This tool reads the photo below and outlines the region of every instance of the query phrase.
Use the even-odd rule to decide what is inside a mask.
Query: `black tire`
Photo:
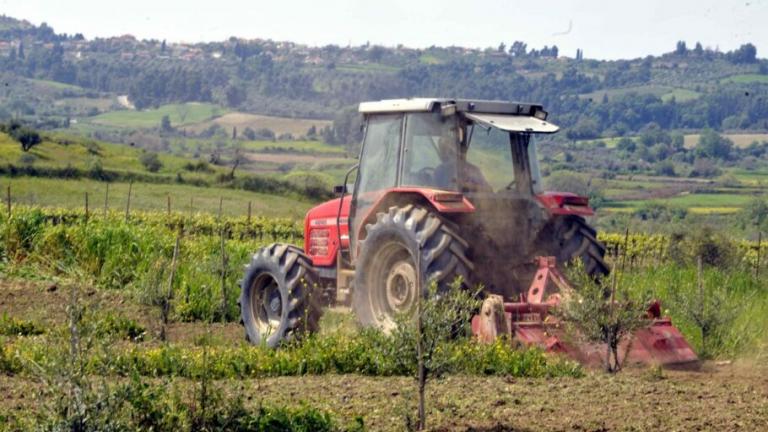
[[[299,247],[276,243],[261,249],[253,255],[251,262],[246,268],[244,277],[241,283],[241,295],[238,303],[241,309],[241,321],[245,329],[247,340],[254,344],[264,344],[271,348],[277,347],[281,342],[298,338],[304,333],[316,331],[321,312],[319,301],[314,292],[318,279],[310,260]]]
[[[425,294],[431,281],[437,282],[439,291],[447,288],[460,276],[465,286],[469,286],[473,265],[466,255],[469,244],[458,235],[454,224],[443,219],[428,208],[414,205],[407,205],[402,207],[393,206],[386,212],[378,212],[376,222],[366,226],[366,235],[361,241],[356,267],[352,305],[358,319],[364,326],[374,326],[388,331],[393,328],[395,314],[410,312],[415,305],[416,294],[416,257],[421,244],[421,285]]]
[[[559,264],[564,265],[576,259],[580,259],[587,274],[596,279],[609,275],[610,269],[604,259],[606,248],[597,238],[596,230],[589,225],[582,217],[575,216],[557,217],[554,224],[556,246],[555,255]]]

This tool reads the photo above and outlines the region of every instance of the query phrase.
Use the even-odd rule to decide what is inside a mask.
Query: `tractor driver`
[[[437,146],[441,164],[435,169],[434,176],[435,182],[440,185],[444,185],[459,184],[461,192],[492,192],[493,190],[478,167],[465,160],[465,158],[460,158],[458,152],[458,145],[454,133],[440,135]]]

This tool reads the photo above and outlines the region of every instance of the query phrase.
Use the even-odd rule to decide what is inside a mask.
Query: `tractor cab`
[[[359,189],[362,193],[399,186],[426,187],[455,192],[496,192],[513,190],[530,195],[541,188],[535,146],[531,140],[532,134],[550,134],[558,131],[558,127],[546,121],[547,114],[541,106],[490,101],[475,101],[428,99],[410,99],[362,103],[359,110],[365,117],[365,135],[360,158]]]

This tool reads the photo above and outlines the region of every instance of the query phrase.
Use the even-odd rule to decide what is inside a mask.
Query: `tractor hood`
[[[536,133],[549,134],[557,132],[559,128],[558,126],[533,116],[495,114],[477,113],[463,113],[466,117],[476,122],[486,126],[493,127],[510,132],[525,133]]]

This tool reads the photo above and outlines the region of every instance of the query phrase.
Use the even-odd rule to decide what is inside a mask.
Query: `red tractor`
[[[395,314],[412,309],[418,296],[416,278],[421,277],[421,287],[434,280],[440,289],[460,277],[467,286],[483,285],[486,291],[512,301],[527,291],[536,270],[537,256],[553,256],[559,264],[580,258],[587,272],[599,278],[609,272],[603,257],[606,250],[584,218],[593,214],[586,197],[560,192],[543,192],[533,135],[556,133],[559,127],[547,122],[547,112],[539,105],[494,101],[451,99],[404,99],[361,103],[359,109],[364,117],[364,137],[358,164],[349,171],[344,186],[336,188],[341,197],[312,208],[305,217],[305,248],[284,244],[271,244],[254,254],[241,285],[240,307],[248,341],[273,347],[301,332],[316,330],[323,304],[350,304],[362,325],[391,328]],[[352,172],[357,171],[353,185],[346,184]]]

